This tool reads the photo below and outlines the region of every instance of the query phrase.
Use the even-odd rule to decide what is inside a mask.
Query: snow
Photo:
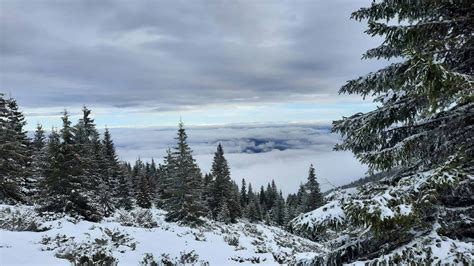
[[[246,264],[251,264],[251,259],[257,259],[264,264],[277,264],[276,258],[281,258],[285,264],[302,257],[314,256],[324,251],[321,245],[306,239],[291,234],[279,228],[260,224],[252,224],[245,221],[228,225],[208,220],[204,226],[197,228],[193,228],[163,221],[165,212],[161,210],[151,209],[156,224],[155,228],[147,228],[124,226],[119,223],[118,215],[99,223],[84,221],[75,221],[68,216],[50,221],[43,221],[43,225],[51,229],[41,232],[24,231],[20,232],[0,229],[0,265],[26,264],[45,265],[69,265],[68,260],[57,258],[58,254],[66,254],[80,250],[87,254],[102,248],[109,254],[118,259],[119,265],[137,265],[147,253],[153,255],[155,260],[165,257],[178,258],[185,253],[198,254],[198,262],[208,262],[212,265],[223,265],[240,264],[239,259]],[[7,208],[28,209],[33,207],[19,207],[4,205],[0,205],[0,212]],[[109,236],[114,233],[123,235],[123,241],[114,240]],[[102,239],[106,242],[103,246],[98,244]],[[230,239],[237,239],[238,243],[231,243]]]
[[[381,257],[366,261],[359,261],[346,265],[365,265],[373,263],[376,261],[381,265],[384,260],[387,264],[391,258],[398,257],[407,258],[413,262],[414,259],[431,259],[433,265],[463,265],[459,260],[460,257],[469,262],[474,261],[474,246],[472,242],[465,242],[440,236],[436,231],[441,227],[436,223],[432,231],[429,235],[416,238],[409,243],[398,248],[388,254],[386,254]],[[460,262],[455,264],[456,261]]]
[[[328,221],[341,222],[345,219],[345,214],[343,208],[338,200],[333,200],[317,209],[307,213],[302,214],[295,218],[291,223],[305,224],[309,228],[315,227],[323,223]]]

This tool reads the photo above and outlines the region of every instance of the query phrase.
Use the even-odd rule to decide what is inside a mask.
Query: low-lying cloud
[[[300,183],[306,181],[309,164],[314,164],[323,190],[329,189],[336,185],[345,184],[363,176],[367,169],[356,160],[351,153],[333,151],[334,145],[340,140],[338,135],[330,133],[330,125],[302,124],[288,124],[286,125],[250,125],[228,126],[188,127],[189,143],[193,150],[195,158],[204,172],[210,171],[213,155],[218,143],[222,144],[231,168],[232,178],[239,183],[243,177],[252,183],[254,188],[258,188],[274,179],[285,194],[295,192],[298,188]],[[111,129],[121,159],[132,162],[139,158],[146,160],[153,158],[160,163],[167,149],[175,145],[176,128],[163,127],[159,128],[115,128]]]

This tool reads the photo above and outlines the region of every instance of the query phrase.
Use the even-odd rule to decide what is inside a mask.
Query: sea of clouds
[[[193,150],[195,158],[203,172],[209,172],[212,164],[212,160],[217,144],[221,143],[230,166],[233,179],[240,184],[242,177],[253,184],[254,189],[266,184],[273,179],[285,194],[296,192],[300,184],[306,180],[310,163],[315,166],[318,178],[323,190],[345,184],[364,176],[367,168],[359,163],[350,152],[341,152],[333,150],[334,145],[340,141],[340,136],[330,133],[330,126],[322,124],[257,124],[255,125],[197,126],[186,127],[189,144]],[[120,159],[133,163],[138,157],[145,161],[154,158],[157,163],[161,163],[167,148],[174,147],[177,127],[149,127],[145,128],[115,128],[111,129]]]

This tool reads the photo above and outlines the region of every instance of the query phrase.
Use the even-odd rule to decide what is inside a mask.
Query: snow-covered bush
[[[299,235],[302,235],[313,240],[328,238],[329,234],[339,231],[344,224],[346,216],[345,215],[342,204],[341,199],[335,199],[337,200],[330,201],[324,205],[310,212],[301,214],[292,220],[289,224],[289,230]]]
[[[31,208],[27,207],[22,208],[5,206],[0,208],[0,228],[11,231],[34,231],[36,232],[48,230],[49,228],[43,225],[44,220]]]
[[[185,265],[199,265],[208,266],[209,264],[207,261],[199,260],[199,256],[193,250],[189,252],[180,252],[180,256],[172,258],[169,254],[165,253],[161,254],[158,258],[154,258],[153,254],[145,253],[144,257],[140,263],[140,265],[147,266],[155,266],[162,265],[166,266]]]
[[[239,236],[237,235],[225,235],[224,238],[224,240],[228,245],[237,247],[239,244]]]
[[[236,257],[232,257],[231,260],[241,263],[250,262],[248,263],[254,264],[258,264],[266,261],[266,258],[261,258],[256,256],[246,257],[238,256],[234,256]]]
[[[142,261],[140,261],[139,265],[144,266],[157,266],[160,265],[156,262],[154,257],[153,254],[147,253],[145,253],[143,258]]]
[[[117,220],[121,225],[128,226],[148,228],[152,228],[158,226],[157,222],[153,216],[153,213],[148,209],[137,208],[130,211],[121,210],[117,211]]]
[[[117,229],[113,230],[106,228],[104,229],[100,227],[93,227],[89,230],[99,230],[100,234],[98,237],[91,236],[98,231],[90,233],[92,234],[86,234],[86,238],[82,241],[76,241],[74,237],[59,234],[54,237],[44,236],[41,241],[44,250],[55,251],[55,256],[62,259],[66,259],[75,265],[117,265],[117,260],[113,256],[113,251],[125,252],[127,250],[135,250],[136,244],[128,234],[122,232]]]

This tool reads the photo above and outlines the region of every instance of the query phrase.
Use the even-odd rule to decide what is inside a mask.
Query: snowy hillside
[[[229,225],[207,220],[205,224],[198,228],[186,227],[164,221],[164,211],[153,209],[149,210],[137,209],[127,213],[119,211],[112,217],[101,223],[74,220],[69,217],[38,217],[32,207],[1,205],[0,210],[0,265],[24,264],[35,265],[68,265],[72,262],[85,262],[89,260],[108,262],[116,261],[120,265],[130,265],[149,264],[153,261],[160,263],[191,263],[216,265],[247,264],[257,263],[266,264],[289,263],[306,258],[311,258],[324,251],[320,245],[306,239],[295,236],[278,228],[264,225],[241,222]]]

